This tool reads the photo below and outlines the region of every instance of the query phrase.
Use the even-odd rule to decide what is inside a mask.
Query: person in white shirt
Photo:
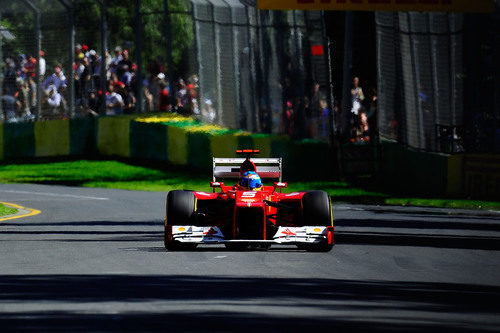
[[[115,92],[112,84],[110,84],[108,90],[108,92],[106,96],[106,114],[109,115],[115,115],[122,114],[123,112],[123,108],[124,104],[123,99],[121,95]]]
[[[39,70],[40,77],[44,77],[46,73],[46,61],[44,57],[44,52],[42,51],[40,51],[40,55]]]
[[[361,103],[363,102],[364,98],[363,92],[361,87],[359,87],[359,79],[358,77],[354,77],[353,82],[353,88],[351,89],[352,103],[352,107],[351,111],[354,115],[358,116],[360,110],[362,106]]]
[[[51,85],[55,86],[56,90],[60,91],[60,88],[66,88],[67,86],[67,81],[65,76],[61,69],[62,65],[58,64],[54,67],[54,73],[45,80],[42,84],[42,86],[48,96],[50,92],[49,88]]]
[[[47,101],[50,106],[56,108],[60,106],[62,98],[60,93],[57,91],[56,87],[52,85],[50,88],[51,93],[50,91],[49,97]]]

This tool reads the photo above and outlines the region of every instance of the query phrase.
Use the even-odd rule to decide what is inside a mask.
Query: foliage
[[[33,0],[34,4],[41,9],[42,49],[46,52],[49,67],[57,61],[67,65],[68,57],[68,15],[63,6],[57,0]],[[21,1],[8,1],[2,12],[0,23],[15,34],[16,39],[12,41],[3,41],[3,56],[15,56],[22,53],[34,56],[35,46],[34,35],[35,17],[32,11]],[[166,38],[165,17],[163,13],[164,0],[141,0],[140,8],[142,19],[143,43],[142,54],[145,70],[150,62],[157,62],[166,65]],[[112,55],[114,47],[119,45],[130,50],[132,59],[136,59],[136,34],[137,28],[135,14],[135,1],[107,0],[108,49]],[[171,17],[172,55],[176,71],[182,71],[186,56],[194,40],[193,26],[188,4],[185,0],[168,0],[170,11],[181,12],[186,12],[186,14],[172,13]],[[74,0],[74,18],[76,34],[75,43],[84,44],[101,53],[100,8],[97,0]]]
[[[233,130],[216,125],[208,124],[203,123],[191,117],[184,116],[176,114],[171,113],[169,114],[160,114],[153,116],[148,116],[140,117],[133,120],[138,122],[153,123],[161,123],[172,126],[181,127],[190,133],[204,133],[216,135],[226,134],[243,135],[250,135],[250,133],[244,131],[238,130]]]
[[[141,11],[143,39],[142,55],[145,68],[152,63],[158,63],[166,65],[167,61],[166,37],[166,30],[163,0],[141,0],[140,13]],[[109,42],[108,46],[109,50],[113,50],[116,45],[131,49],[133,59],[136,59],[136,32],[135,1],[130,1],[110,0],[108,3],[107,19],[108,17]],[[174,70],[178,70],[182,60],[194,40],[192,21],[190,13],[182,14],[173,13],[171,17],[172,55],[175,66]],[[169,0],[169,10],[176,11],[188,12],[188,8],[184,0]]]

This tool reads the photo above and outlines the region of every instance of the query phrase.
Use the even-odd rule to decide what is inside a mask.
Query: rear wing
[[[240,165],[247,159],[243,158],[213,158],[213,181],[215,182],[219,179],[229,178],[236,179],[240,178]],[[271,178],[278,179],[280,183],[282,180],[282,158],[251,158],[250,160],[255,164],[257,172],[261,178]]]

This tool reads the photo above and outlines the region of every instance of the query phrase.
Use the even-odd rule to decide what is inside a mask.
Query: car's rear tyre
[[[164,236],[164,244],[166,249],[170,251],[189,250],[195,249],[197,245],[195,244],[187,244],[172,240],[169,226],[182,225],[190,225],[192,222],[193,215],[195,211],[196,202],[196,198],[191,191],[175,190],[169,192],[166,199],[166,218]]]
[[[326,192],[322,191],[307,191],[302,198],[302,208],[303,226],[333,226],[331,202],[330,198]],[[329,245],[327,239],[323,242],[314,244],[306,244],[298,246],[301,249],[313,252],[329,252],[333,247],[333,243]]]

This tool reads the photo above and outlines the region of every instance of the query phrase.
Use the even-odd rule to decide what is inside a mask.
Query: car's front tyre
[[[322,191],[307,191],[302,198],[302,217],[304,226],[333,226],[333,222],[331,202],[330,198],[326,192]],[[299,248],[314,252],[329,252],[333,247],[333,241],[330,245],[327,239],[324,242],[300,245]]]
[[[170,251],[189,250],[195,249],[197,245],[195,244],[186,244],[173,240],[171,232],[171,226],[180,225],[190,225],[196,208],[196,197],[191,191],[175,190],[169,192],[166,199],[166,216],[164,234],[164,245],[166,249]]]

